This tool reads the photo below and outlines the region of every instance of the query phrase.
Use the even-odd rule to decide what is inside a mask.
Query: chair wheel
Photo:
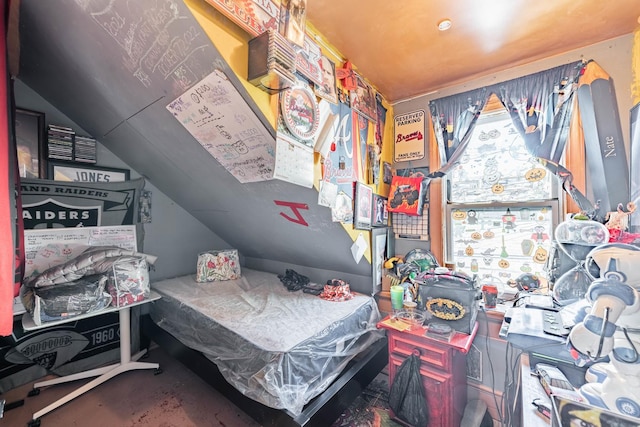
[[[154,370],[154,375],[158,375],[164,372],[163,371],[160,367]]]
[[[40,389],[38,388],[34,388],[28,392],[28,396],[31,397],[36,396],[40,394]]]
[[[41,422],[40,418],[35,420],[32,420],[28,422],[27,426],[30,427],[39,427]]]

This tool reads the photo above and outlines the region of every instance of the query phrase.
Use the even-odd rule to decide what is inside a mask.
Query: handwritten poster
[[[426,116],[424,110],[418,110],[413,112],[394,116],[395,126],[394,158],[395,162],[424,159],[425,155]]]
[[[263,181],[272,179],[275,165],[275,140],[237,90],[222,71],[217,70],[207,76],[182,95],[169,104],[167,108],[174,116],[209,153],[241,183]]]

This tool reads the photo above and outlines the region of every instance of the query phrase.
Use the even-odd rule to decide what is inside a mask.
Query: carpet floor
[[[158,362],[162,369],[161,375],[154,375],[153,371],[132,371],[117,376],[40,418],[42,427],[92,426],[97,427],[198,427],[202,426],[233,427],[256,427],[260,425],[184,366],[155,345],[144,362]],[[384,370],[338,419],[330,427],[394,427],[399,426],[388,418],[388,378]],[[34,383],[25,384],[0,395],[0,400],[5,400],[7,404],[24,401],[23,405],[6,411],[0,421],[0,427],[12,427],[27,426],[32,419],[33,414],[84,384],[88,379],[42,388],[39,395],[27,397]]]

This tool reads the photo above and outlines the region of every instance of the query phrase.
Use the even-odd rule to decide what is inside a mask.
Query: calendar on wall
[[[314,156],[312,148],[300,143],[284,134],[279,132],[276,139],[276,158],[273,178],[278,179],[309,188],[313,186],[314,170]]]

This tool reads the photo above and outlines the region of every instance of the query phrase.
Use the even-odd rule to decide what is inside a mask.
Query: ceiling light
[[[452,22],[451,20],[447,18],[440,21],[437,25],[439,30],[441,31],[445,31],[451,28],[452,24]]]

